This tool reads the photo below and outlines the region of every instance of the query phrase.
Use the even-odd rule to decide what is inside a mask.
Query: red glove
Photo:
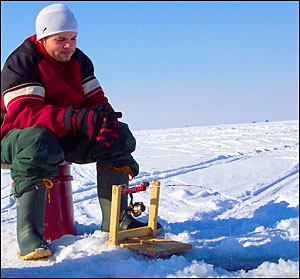
[[[108,104],[102,104],[96,107],[91,108],[87,108],[77,109],[73,107],[69,107],[67,108],[64,116],[64,120],[66,128],[74,132],[74,135],[76,135],[76,130],[80,131],[88,135],[90,139],[95,139],[102,142],[105,146],[109,147],[113,140],[119,138],[119,132],[121,129],[118,119],[122,117],[122,112],[114,112],[111,106],[107,103]]]

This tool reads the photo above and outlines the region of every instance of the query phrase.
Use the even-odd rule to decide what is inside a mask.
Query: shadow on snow
[[[177,234],[188,231],[192,240],[188,242],[193,245],[193,249],[185,254],[185,257],[190,260],[202,260],[207,263],[220,267],[230,271],[234,271],[242,269],[247,270],[256,268],[261,264],[266,261],[278,263],[278,259],[291,260],[299,260],[299,240],[289,239],[285,232],[287,231],[276,228],[278,222],[292,218],[299,217],[299,207],[292,208],[285,202],[275,203],[272,201],[256,210],[252,218],[243,218],[239,219],[233,218],[218,220],[206,218],[197,221],[193,220],[189,220],[182,223],[165,224],[168,228],[166,232]]]

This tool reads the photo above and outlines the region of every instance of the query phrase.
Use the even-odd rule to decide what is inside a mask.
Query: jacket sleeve
[[[84,91],[85,97],[83,102],[82,107],[93,107],[99,105],[99,104],[108,103],[108,100],[99,82],[95,76],[94,73],[94,67],[92,62],[81,50],[77,48],[76,52],[77,58],[80,64],[81,72],[81,80]]]
[[[35,52],[30,52],[29,42],[26,42],[10,55],[4,66],[1,75],[1,93],[3,97],[6,113],[2,127],[6,126],[10,129],[17,128],[22,129],[34,126],[41,126],[51,131],[59,138],[69,133],[64,124],[63,118],[66,109],[46,104],[44,100],[45,94],[45,90],[42,84],[38,67],[38,56],[33,54]]]

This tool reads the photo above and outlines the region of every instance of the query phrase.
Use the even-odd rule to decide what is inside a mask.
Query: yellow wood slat
[[[106,243],[109,245],[117,245],[118,243],[119,220],[120,209],[121,191],[121,187],[117,185],[113,185],[112,190],[111,212],[110,221],[110,228],[109,241]]]
[[[145,227],[133,228],[135,229],[130,229],[123,231],[119,231],[118,236],[118,241],[121,241],[127,238],[143,237],[149,235],[150,233],[150,227],[148,226],[143,226]]]
[[[160,186],[160,182],[153,180],[152,183],[151,197],[150,202],[149,217],[148,221],[148,225],[151,229],[151,230],[150,234],[155,237],[156,236],[157,222],[158,210],[159,200]]]

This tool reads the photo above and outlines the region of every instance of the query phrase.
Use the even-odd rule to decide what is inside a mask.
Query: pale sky
[[[72,10],[79,24],[78,47],[88,55],[93,62],[96,75],[114,109],[123,112],[122,121],[127,122],[132,130],[139,130],[241,123],[288,120],[299,119],[299,1],[250,2],[177,1],[60,1]],[[28,37],[35,33],[35,19],[41,8],[59,1],[1,1],[1,70],[9,54]]]

